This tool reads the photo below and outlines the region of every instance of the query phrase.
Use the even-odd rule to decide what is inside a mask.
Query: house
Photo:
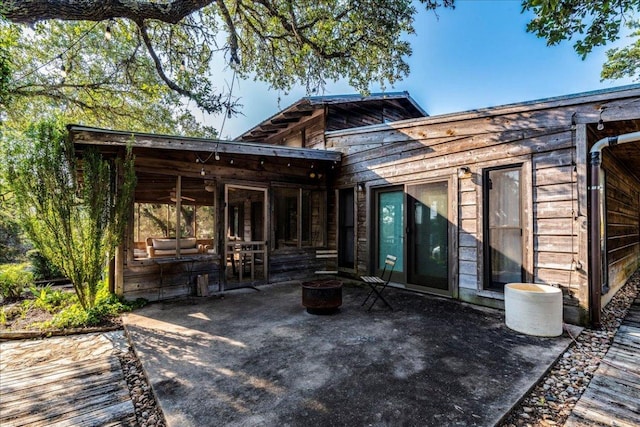
[[[343,153],[340,171],[334,183],[339,201],[350,200],[345,194],[355,194],[355,208],[338,203],[337,234],[342,237],[355,223],[354,274],[377,271],[388,253],[398,256],[401,267],[394,280],[398,286],[488,306],[503,307],[505,282],[538,282],[560,286],[564,294],[564,319],[572,323],[598,323],[600,310],[640,265],[640,143],[619,144],[602,150],[601,183],[588,183],[600,168],[589,166],[589,151],[600,139],[640,131],[640,85],[457,113],[326,133],[326,148]],[[593,203],[599,185],[603,188],[603,204]]]
[[[317,248],[337,248],[339,274],[355,278],[377,272],[388,253],[398,257],[394,286],[494,307],[503,307],[505,282],[538,282],[556,285],[563,289],[565,322],[598,324],[600,309],[639,266],[640,246],[640,144],[623,136],[615,146],[616,136],[640,131],[640,85],[625,87],[445,115],[428,117],[405,92],[386,95],[303,98],[232,141],[216,141],[95,129],[78,126],[68,127],[80,155],[85,145],[97,145],[106,153],[118,156],[133,137],[138,182],[129,230],[112,269],[115,290],[128,298],[144,297],[152,300],[193,293],[196,279],[206,280],[211,290],[306,278],[318,267],[314,254]],[[602,167],[589,164],[589,152],[595,144]]]
[[[132,142],[137,183],[128,229],[111,270],[112,287],[116,293],[129,299],[142,298],[158,300],[194,293],[196,284],[206,283],[207,291],[225,290],[274,282],[302,279],[321,267],[315,257],[316,248],[335,247],[335,195],[331,187],[340,169],[341,153],[323,149],[325,128],[342,129],[341,124],[331,124],[347,117],[349,123],[382,123],[386,120],[419,117],[425,115],[406,93],[384,95],[304,98],[236,141],[221,141],[100,129],[74,125],[67,126],[78,155],[88,146],[98,147],[106,156],[122,156],[127,145]],[[256,134],[271,135],[270,143],[252,142]],[[291,139],[294,134],[308,136],[293,143]],[[316,141],[310,149],[310,139]],[[273,133],[269,126],[279,130]]]

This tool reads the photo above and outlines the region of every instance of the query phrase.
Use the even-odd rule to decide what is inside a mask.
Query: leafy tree
[[[0,263],[6,263],[19,261],[26,251],[27,247],[22,235],[19,224],[15,219],[15,210],[13,204],[13,198],[11,192],[4,181],[0,176]]]
[[[70,279],[83,308],[88,310],[94,306],[101,278],[109,257],[113,257],[114,251],[123,234],[133,196],[135,181],[132,156],[130,148],[124,159],[107,160],[94,147],[83,151],[81,160],[77,159],[72,142],[59,122],[46,121],[33,126],[23,135],[10,138],[5,133],[3,154],[7,160],[6,171],[9,185],[15,196],[22,225],[35,247]]]
[[[626,24],[635,30],[632,35],[636,40],[632,45],[621,49],[612,49],[607,52],[608,59],[603,68],[602,77],[612,79],[628,76],[637,76],[640,59],[640,36],[635,18],[640,10],[640,0],[522,0],[523,10],[534,12],[535,18],[527,25],[527,30],[547,40],[548,45],[556,45],[565,40],[575,39],[574,46],[575,51],[584,59],[595,47],[602,46],[619,38],[621,27]]]
[[[51,21],[40,23],[31,28],[0,21],[0,116],[5,128],[24,129],[36,118],[55,114],[68,123],[78,123],[93,126],[165,133],[177,133],[196,136],[215,136],[215,130],[199,125],[193,115],[182,103],[180,97],[159,80],[153,70],[150,59],[138,54],[141,48],[135,37],[128,37],[124,26],[116,27],[122,32],[117,43],[107,43],[95,23]]]
[[[119,92],[133,86],[143,94],[147,91],[168,97],[177,96],[193,100],[199,108],[209,113],[235,113],[239,107],[211,73],[213,61],[223,61],[242,78],[254,76],[271,84],[274,89],[287,90],[295,84],[303,84],[310,90],[322,87],[327,79],[346,77],[356,89],[365,92],[372,81],[392,83],[406,75],[410,69],[404,59],[412,53],[409,44],[400,38],[403,33],[411,33],[415,9],[411,0],[288,0],[172,0],[168,1],[72,0],[4,0],[4,15],[8,22],[4,27],[34,40],[48,39],[47,49],[37,55],[32,55],[24,66],[13,66],[13,70],[24,70],[29,75],[14,76],[8,92],[13,95],[42,95],[70,106],[85,104],[92,107],[92,94],[106,92],[117,99]],[[420,0],[427,8],[452,7],[454,0]],[[63,68],[67,76],[63,82],[59,73]],[[15,24],[35,25],[32,30]],[[28,46],[20,44],[15,52]],[[109,34],[111,42],[103,40]]]

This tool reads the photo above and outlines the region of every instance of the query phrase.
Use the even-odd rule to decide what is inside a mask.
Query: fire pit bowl
[[[337,312],[342,304],[342,281],[331,279],[325,279],[306,282],[302,282],[302,303],[309,314],[331,314]]]

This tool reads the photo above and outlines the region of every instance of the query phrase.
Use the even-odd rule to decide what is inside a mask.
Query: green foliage
[[[54,329],[77,328],[87,327],[100,325],[107,320],[117,316],[122,313],[144,306],[147,302],[144,300],[138,300],[131,303],[120,299],[113,294],[109,293],[105,282],[102,282],[99,287],[95,305],[86,310],[79,304],[77,298],[70,300],[64,299],[63,303],[51,321],[41,322],[33,326],[43,330]],[[50,302],[45,305],[50,307]]]
[[[67,136],[64,128],[54,120],[33,125],[24,135],[15,135],[10,141],[5,135],[4,142],[7,176],[18,206],[21,222],[25,231],[36,248],[72,282],[80,303],[85,310],[93,307],[104,268],[122,236],[133,195],[135,180],[131,150],[127,150],[124,159],[106,160],[96,150],[90,147],[83,151],[81,161],[76,157],[73,144]]]
[[[53,264],[48,259],[44,257],[40,251],[35,249],[27,252],[27,257],[32,266],[33,275],[36,280],[40,280],[55,279],[64,277],[63,273]]]
[[[235,113],[240,106],[227,93],[224,82],[215,81],[221,64],[230,67],[242,77],[259,79],[282,91],[300,83],[310,92],[322,87],[328,79],[346,78],[357,90],[366,93],[371,82],[394,83],[410,72],[406,59],[412,51],[404,36],[414,32],[413,21],[417,3],[410,0],[295,0],[284,2],[247,0],[199,2],[175,0],[170,8],[158,8],[143,2],[120,2],[115,6],[96,9],[91,3],[62,0],[59,8],[40,9],[28,2],[12,2],[7,8],[7,31],[18,31],[20,37],[11,45],[10,58],[16,58],[12,69],[25,71],[14,77],[10,92],[13,96],[33,98],[48,97],[47,103],[58,108],[85,109],[92,112],[91,120],[100,121],[105,117],[116,120],[125,115],[133,121],[132,111],[141,107],[151,114],[134,117],[153,128],[164,123],[159,116],[167,112],[163,105],[177,107],[182,96],[194,101],[201,110],[210,113]],[[441,7],[453,7],[454,0],[419,0],[428,11]],[[15,112],[31,118],[34,110],[29,108]],[[189,121],[180,120],[182,108],[170,117],[182,124]],[[34,28],[28,30],[14,23],[30,23]],[[111,39],[108,43],[104,38],[107,25]]]
[[[0,265],[0,296],[4,299],[15,299],[21,296],[26,286],[27,286],[33,282],[33,275],[29,268],[30,267],[28,263],[22,263],[18,264],[8,264]]]
[[[0,175],[0,263],[10,263],[24,261],[23,256],[27,249],[27,244],[24,238],[18,222],[16,220],[16,212],[13,197],[1,174]]]
[[[607,55],[607,60],[602,69],[601,76],[604,79],[618,79],[627,76],[634,76],[637,81],[640,76],[640,22],[636,21],[631,21],[626,24],[632,31],[628,38],[635,39],[635,41],[626,47],[609,49],[606,53]]]
[[[77,297],[75,294],[61,290],[53,290],[50,285],[39,287],[33,285],[29,287],[29,292],[33,295],[34,299],[26,302],[31,304],[31,307],[39,308],[50,313],[54,313],[64,307],[77,302]]]
[[[6,128],[25,129],[37,117],[59,114],[65,123],[79,123],[83,125],[159,133],[178,133],[195,136],[216,136],[215,130],[197,123],[190,109],[183,105],[179,95],[169,89],[158,77],[153,63],[141,47],[135,24],[124,21],[112,26],[115,42],[107,43],[104,38],[105,25],[87,22],[42,21],[29,28],[0,20],[0,108]]]
[[[565,40],[574,39],[574,50],[584,59],[595,47],[602,46],[619,38],[622,25],[633,20],[634,16],[640,11],[640,0],[603,0],[599,1],[577,0],[522,0],[523,11],[527,10],[534,13],[535,17],[527,26],[527,31],[534,33],[538,36],[547,40],[548,45],[556,45]],[[610,51],[607,64],[603,69],[602,78],[617,78],[636,75],[638,70],[636,60],[629,60],[635,55],[632,51],[638,49],[637,42],[627,48]],[[637,38],[638,34],[632,36]]]

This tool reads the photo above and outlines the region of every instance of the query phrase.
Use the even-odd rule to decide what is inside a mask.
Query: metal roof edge
[[[360,132],[367,132],[374,131],[378,129],[388,129],[390,124],[394,124],[394,129],[398,129],[423,123],[440,123],[454,118],[458,120],[504,114],[505,110],[524,109],[531,107],[538,106],[530,110],[549,108],[546,104],[553,103],[558,103],[563,106],[581,103],[575,101],[581,98],[585,98],[594,97],[600,95],[613,95],[620,92],[625,92],[635,90],[640,90],[640,83],[571,94],[544,98],[475,109],[465,110],[458,112],[447,113],[419,118],[407,119],[385,124],[378,124],[347,129],[324,132],[328,136],[332,136]]]
[[[274,156],[278,156],[276,152],[282,153],[283,156],[300,157],[303,154],[314,160],[326,160],[341,161],[341,152],[333,150],[321,150],[308,148],[288,147],[238,141],[219,140],[175,135],[155,134],[151,133],[115,130],[71,124],[67,124],[67,128],[70,133],[78,133],[83,132],[118,136],[123,137],[129,136],[143,138],[156,139],[160,141],[167,140],[179,141],[184,143],[201,144],[203,145],[196,148],[186,148],[182,145],[178,146],[168,146],[163,148],[174,150],[214,152],[216,149],[222,152],[231,152],[230,147],[244,147],[257,149],[266,155],[273,151]],[[78,141],[80,142],[91,143],[86,141]]]
[[[280,110],[234,138],[236,140],[250,133],[262,125],[274,119],[281,114],[291,110],[300,105],[307,103],[312,106],[320,106],[335,103],[340,103],[339,100],[344,100],[344,102],[361,102],[377,100],[392,99],[406,99],[422,114],[426,117],[430,115],[411,97],[408,91],[397,91],[395,92],[378,92],[367,95],[355,94],[329,95],[306,96],[301,98],[283,109]],[[336,102],[329,102],[334,99]]]

